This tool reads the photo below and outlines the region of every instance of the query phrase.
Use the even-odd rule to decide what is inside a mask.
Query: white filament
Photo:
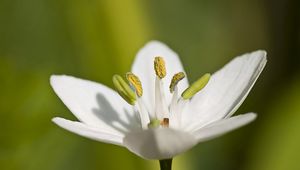
[[[163,118],[167,118],[169,117],[169,113],[168,106],[167,107],[165,96],[163,87],[163,83],[161,79],[160,78],[156,76],[155,85],[155,114],[157,119],[162,120]]]
[[[149,116],[148,111],[146,108],[144,103],[143,102],[142,98],[138,97],[137,100],[137,104],[138,106],[135,105],[137,108],[139,115],[141,123],[141,125],[143,129],[147,129],[148,127],[149,122],[150,124],[150,120]]]

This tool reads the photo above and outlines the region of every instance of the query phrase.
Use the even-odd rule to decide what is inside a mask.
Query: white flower
[[[132,78],[139,78],[141,86],[136,82],[131,81],[131,86],[135,91],[136,96],[128,98],[133,100],[132,106],[115,91],[101,84],[86,80],[64,75],[55,75],[51,76],[51,84],[55,92],[63,102],[78,119],[80,121],[72,121],[61,118],[53,118],[54,122],[61,127],[74,133],[94,140],[126,147],[132,152],[146,159],[164,159],[171,158],[189,149],[199,143],[219,136],[244,125],[254,120],[257,114],[249,113],[231,117],[245,99],[266,64],[266,51],[257,51],[245,54],[234,59],[220,70],[213,74],[207,84],[200,80],[204,88],[196,93],[194,87],[189,88],[193,92],[185,97],[180,96],[184,90],[188,88],[189,84],[187,78],[172,83],[172,94],[168,88],[174,74],[185,71],[184,70],[176,53],[160,42],[152,41],[144,46],[138,53],[132,67],[132,72],[137,76]],[[163,58],[157,58],[155,70],[153,64],[156,56],[160,56]],[[155,124],[155,121],[160,123],[153,128],[150,126]],[[206,75],[205,81],[209,79],[209,75]],[[143,93],[139,94],[139,90],[143,90]]]

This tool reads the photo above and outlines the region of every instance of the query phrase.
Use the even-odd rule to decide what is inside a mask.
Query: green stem
[[[172,168],[172,158],[169,159],[159,160],[160,166],[160,170],[171,170]]]

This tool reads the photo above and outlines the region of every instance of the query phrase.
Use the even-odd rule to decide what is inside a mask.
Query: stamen
[[[173,93],[176,85],[177,85],[179,81],[183,79],[185,76],[186,75],[182,72],[178,72],[180,73],[176,73],[173,77],[170,84],[169,88],[171,93]]]
[[[211,74],[207,73],[204,75],[195,82],[183,92],[181,96],[182,96],[182,98],[186,100],[189,99],[194,96],[194,95],[205,87],[209,81],[210,77],[210,75]]]
[[[164,127],[169,127],[169,118],[163,118],[163,120],[161,122],[161,126]]]
[[[129,103],[129,104],[134,105],[136,100],[136,96],[134,92],[123,78],[119,75],[114,75],[112,79],[116,90],[123,99]]]
[[[163,58],[158,56],[159,57],[155,57],[154,64],[154,69],[157,76],[161,79],[165,77],[166,76],[166,72],[165,63]]]
[[[134,88],[138,97],[140,97],[144,94],[143,93],[142,85],[138,77],[132,73],[131,72],[127,72],[129,73],[126,73],[126,77],[127,79]]]

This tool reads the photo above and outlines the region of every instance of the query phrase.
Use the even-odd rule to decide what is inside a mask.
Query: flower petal
[[[187,150],[194,146],[198,142],[191,134],[184,132],[175,130],[168,128],[159,128],[157,129],[150,129],[142,131],[134,132],[127,134],[124,139],[123,144],[125,146],[132,152],[143,158],[148,159],[164,159],[171,158],[178,154]]]
[[[204,125],[221,119],[227,117],[229,117],[235,112],[245,99],[264,67],[266,63],[266,51],[256,51],[254,52],[245,54],[241,56],[234,59],[220,70],[213,74],[208,84],[202,91],[195,95],[193,99],[191,100],[189,109],[186,109],[189,114],[183,114],[185,124],[189,124],[192,125],[191,121],[195,120],[194,124],[200,124]],[[191,115],[191,112],[196,114]]]
[[[158,41],[152,41],[148,43],[138,52],[132,67],[132,72],[137,75],[140,79],[142,83],[143,88],[145,89],[143,97],[148,109],[152,109],[150,111],[152,114],[154,107],[155,81],[154,60],[155,56],[160,56],[164,58],[166,66],[166,70],[167,74],[165,78],[163,79],[164,83],[164,87],[167,103],[170,103],[171,99],[171,94],[166,92],[169,92],[169,85],[174,74],[180,72],[184,72],[181,62],[177,54],[164,44]],[[185,77],[178,85],[180,95],[184,89],[188,87],[188,81]]]
[[[63,76],[51,76],[51,84],[54,90],[63,102],[78,119],[82,122],[88,125],[102,129],[109,130],[117,134],[121,134],[126,132],[131,129],[138,127],[138,122],[132,109],[116,92],[105,86],[97,83],[73,77],[69,76],[61,75]]]
[[[224,134],[238,128],[247,124],[254,120],[256,118],[256,114],[254,113],[249,113],[241,115],[240,115],[225,119],[215,122],[204,127],[198,129],[193,132],[193,133],[196,137],[199,143],[200,142],[206,141]]]
[[[69,131],[79,135],[85,137],[98,141],[108,143],[122,146],[123,137],[122,135],[118,135],[112,134],[109,132],[104,131],[87,125],[80,122],[72,121],[57,117],[55,118],[54,118],[51,120],[59,126]]]

